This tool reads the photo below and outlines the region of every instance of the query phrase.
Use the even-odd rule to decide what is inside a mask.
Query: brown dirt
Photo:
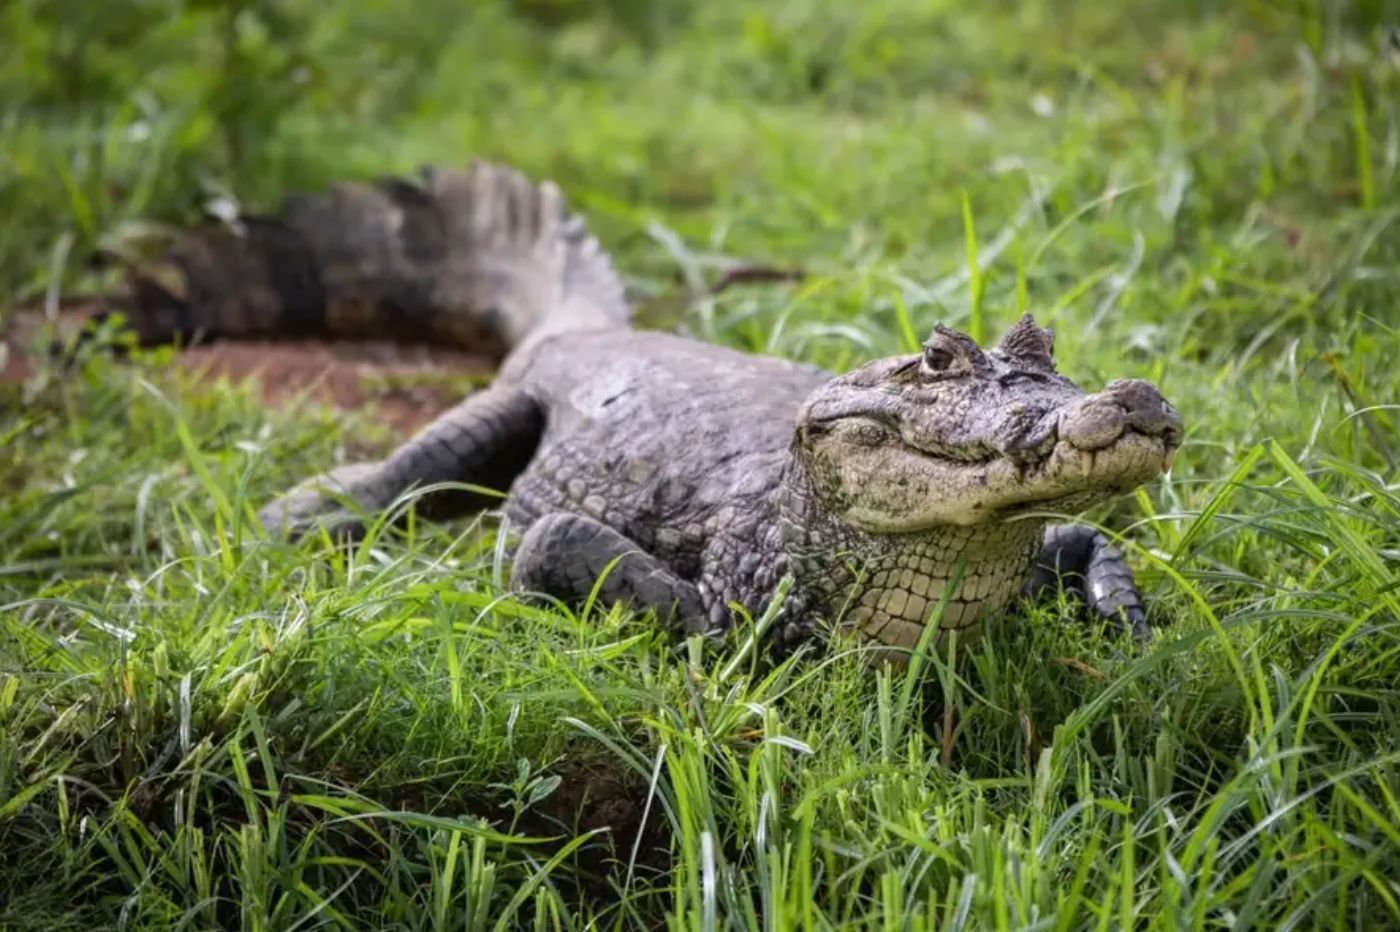
[[[454,349],[402,345],[381,341],[349,343],[248,341],[216,343],[188,348],[179,353],[180,365],[201,378],[254,379],[266,403],[279,407],[297,403],[302,397],[330,403],[340,409],[369,409],[397,433],[410,433],[461,399],[471,376],[485,377],[495,369],[491,359]]]
[[[225,378],[235,383],[252,379],[267,404],[282,407],[313,402],[329,403],[341,410],[368,409],[396,433],[409,434],[461,399],[474,381],[487,379],[497,366],[491,358],[456,349],[398,344],[385,341],[328,342],[313,340],[283,341],[221,341],[184,348],[177,355],[179,365],[200,380]],[[8,364],[0,372],[0,383],[18,383],[33,374],[33,361],[17,351],[24,339],[10,342]],[[60,316],[60,330],[78,327],[89,311],[86,307],[65,308]],[[37,324],[32,317],[15,328],[19,331]]]

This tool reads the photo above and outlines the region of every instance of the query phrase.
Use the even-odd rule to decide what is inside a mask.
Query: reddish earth
[[[254,380],[262,397],[271,405],[293,405],[304,399],[330,403],[341,409],[369,409],[396,433],[410,433],[462,398],[473,377],[484,378],[496,369],[493,359],[455,349],[402,345],[386,341],[332,342],[303,340],[295,341],[221,341],[180,350],[178,364],[201,379]],[[0,372],[0,383],[22,381],[34,371],[31,360],[15,353],[17,340],[10,344],[10,361]],[[78,323],[85,315],[81,309],[61,313],[61,329]]]
[[[297,342],[224,342],[189,348],[179,353],[182,367],[205,378],[227,377],[231,380],[256,379],[262,397],[271,405],[286,406],[306,397],[330,403],[341,409],[368,408],[397,432],[408,434],[463,398],[466,376],[489,374],[495,367],[490,359],[458,350],[402,345],[386,342],[328,343],[301,340]]]

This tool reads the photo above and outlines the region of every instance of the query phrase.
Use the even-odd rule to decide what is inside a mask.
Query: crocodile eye
[[[939,326],[923,345],[919,369],[922,378],[935,381],[963,376],[971,372],[983,356],[975,342],[965,335]]]
[[[920,373],[923,378],[936,381],[956,377],[964,374],[970,369],[970,360],[956,348],[941,342],[928,343],[924,348]]]
[[[951,369],[954,365],[957,359],[956,355],[943,346],[931,345],[925,347],[923,359],[926,367],[934,372],[941,372]]]

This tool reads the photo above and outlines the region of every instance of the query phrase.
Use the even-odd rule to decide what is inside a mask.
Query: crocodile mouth
[[[1132,413],[1120,408],[1104,417],[1102,404],[1096,418],[1083,417],[1085,405],[1048,415],[1037,428],[1007,440],[999,446],[988,443],[946,443],[900,423],[893,416],[870,414],[843,419],[842,429],[873,444],[895,441],[918,455],[952,465],[983,467],[1004,459],[1016,464],[1027,477],[1044,470],[1058,457],[1068,459],[1077,457],[1086,475],[1095,473],[1101,454],[1115,462],[1126,450],[1135,459],[1137,451],[1149,458],[1155,444],[1161,472],[1166,472],[1180,441],[1180,424],[1173,413],[1154,419],[1135,418]],[[831,425],[813,425],[830,429]]]
[[[1167,472],[1178,444],[1174,439],[1140,432],[1130,428],[1109,443],[1096,447],[1081,447],[1070,441],[1061,441],[1054,437],[1032,450],[1003,451],[985,447],[971,448],[952,447],[901,437],[902,444],[917,456],[949,466],[984,467],[1003,461],[1012,464],[1023,478],[1030,479],[1047,473],[1057,461],[1065,461],[1058,468],[1067,472],[1076,462],[1083,477],[1088,478],[1100,474],[1100,456],[1115,464],[1124,459],[1149,461],[1154,459],[1158,463],[1157,472]]]
[[[827,459],[820,474],[849,523],[873,533],[910,533],[948,525],[971,526],[991,523],[1037,511],[1075,512],[1143,485],[1169,469],[1180,440],[1180,422],[1170,410],[1156,418],[1135,417],[1132,410],[1092,397],[1042,416],[1030,428],[1009,432],[1002,444],[946,442],[880,414],[851,416],[810,426],[819,446],[830,443],[842,452]]]
[[[988,484],[997,485],[995,474],[1004,470],[1011,474],[1002,491],[989,506],[1003,516],[1053,505],[1062,509],[1077,509],[1132,490],[1170,470],[1178,444],[1177,438],[1169,434],[1152,434],[1129,428],[1102,446],[1086,448],[1064,439],[1055,441],[1044,454],[1032,460],[1011,457],[984,465],[989,469]]]
[[[908,520],[898,522],[902,527],[869,518],[864,523],[884,525],[880,530],[923,530],[938,524],[976,525],[1040,510],[1076,511],[1134,489],[1169,471],[1178,443],[1172,434],[1152,434],[1128,427],[1112,440],[1088,449],[1063,438],[1051,438],[1032,451],[960,450],[951,454],[946,448],[927,444],[903,444],[904,455],[915,462],[905,472],[921,474],[928,497],[906,513]]]

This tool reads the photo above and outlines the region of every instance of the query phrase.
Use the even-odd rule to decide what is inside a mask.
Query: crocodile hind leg
[[[1060,586],[1077,594],[1096,618],[1126,627],[1137,639],[1146,640],[1150,633],[1140,595],[1130,570],[1120,551],[1099,531],[1086,525],[1058,525],[1047,528],[1044,545],[1024,594],[1032,597]]]
[[[655,610],[664,625],[687,634],[708,632],[710,625],[696,586],[673,573],[666,565],[623,534],[587,516],[561,512],[549,514],[532,524],[523,536],[514,559],[510,586],[517,591],[546,594],[571,604],[583,603],[597,586],[597,597],[603,604],[626,604],[638,610]]]
[[[339,538],[357,539],[365,532],[365,522],[410,489],[440,483],[468,484],[505,492],[533,455],[543,428],[543,415],[535,401],[519,389],[491,386],[448,410],[382,461],[351,463],[305,481],[261,509],[258,517],[270,533],[298,537],[321,526]],[[435,520],[489,507],[500,499],[484,493],[463,489],[444,489],[423,494],[416,501],[417,512]]]

